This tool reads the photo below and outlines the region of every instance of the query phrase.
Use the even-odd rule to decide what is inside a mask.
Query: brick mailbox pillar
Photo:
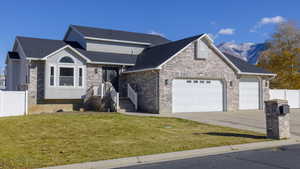
[[[270,101],[265,101],[266,125],[267,135],[268,138],[277,139],[286,139],[290,138],[290,132],[289,113],[290,113],[289,106],[287,100],[268,100]]]

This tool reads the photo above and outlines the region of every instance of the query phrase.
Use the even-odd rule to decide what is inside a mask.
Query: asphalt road
[[[128,167],[123,167],[118,169],[300,169],[300,144],[298,145],[288,146],[269,149],[249,151],[239,152],[212,156],[193,158],[171,161],[149,164],[145,164]]]

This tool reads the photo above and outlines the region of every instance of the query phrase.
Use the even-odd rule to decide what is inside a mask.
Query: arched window
[[[74,63],[74,60],[70,57],[66,56],[62,58],[61,58],[59,62],[62,63]]]

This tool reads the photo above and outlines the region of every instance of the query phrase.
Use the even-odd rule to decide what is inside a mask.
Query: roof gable
[[[17,37],[17,40],[20,44],[24,52],[27,57],[36,59],[40,59],[50,54],[67,45],[64,41],[58,40],[43,39],[26,37],[19,37],[21,36]]]
[[[81,34],[86,38],[88,37],[91,38],[96,38],[110,40],[108,39],[115,40],[126,41],[131,42],[148,43],[154,45],[170,42],[170,40],[158,35],[149,34],[132,32],[116,30],[107,29],[90,27],[84,26],[75,25],[71,25],[70,28],[73,28]]]
[[[176,41],[171,42],[164,44],[151,47],[147,48],[139,55],[137,59],[136,64],[133,68],[129,69],[129,71],[137,70],[146,69],[156,68],[169,59],[189,44],[203,35],[203,34],[195,36]]]
[[[147,48],[137,57],[136,65],[128,70],[127,72],[133,72],[140,71],[157,69],[161,69],[161,66],[170,60],[174,57],[187,46],[191,43],[196,40],[204,37],[211,41],[212,41],[206,33],[199,35],[168,43]],[[233,70],[234,70],[239,74],[267,75],[274,76],[275,74],[267,71],[254,65],[252,65],[244,61],[233,56],[226,55],[219,50],[215,45],[211,43],[211,46],[222,59],[231,66]]]

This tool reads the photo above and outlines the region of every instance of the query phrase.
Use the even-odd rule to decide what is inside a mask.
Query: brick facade
[[[121,82],[120,89],[121,93],[119,94],[123,97],[127,95],[127,84],[129,83],[134,90],[138,93],[138,111],[155,113],[159,112],[159,105],[158,101],[159,95],[158,87],[159,79],[159,72],[157,71],[147,71],[143,72],[140,72],[127,74],[123,74],[120,78],[120,84]]]
[[[163,65],[161,70],[153,71],[136,72],[134,73],[124,74],[121,79],[123,95],[126,93],[126,84],[129,83],[133,86],[138,93],[139,98],[139,111],[158,113],[168,113],[172,112],[172,81],[175,79],[200,79],[219,80],[223,83],[224,97],[224,111],[235,111],[239,109],[239,78],[245,77],[238,76],[234,69],[223,60],[213,49],[209,49],[209,53],[207,59],[195,59],[195,44],[191,44],[164,65]],[[263,100],[260,100],[260,109],[263,109],[263,101],[269,99],[269,89],[266,85],[267,80],[262,77],[256,76],[245,76],[248,77],[258,78],[260,83]],[[231,81],[232,86],[229,85]]]
[[[160,93],[159,98],[159,104],[165,106],[160,106],[160,113],[167,113],[172,112],[172,81],[175,79],[183,79],[187,78],[194,79],[205,79],[218,80],[222,81],[227,94],[224,99],[227,100],[227,104],[225,105],[224,110],[232,111],[238,109],[238,80],[236,74],[230,66],[216,54],[213,50],[209,50],[208,57],[205,59],[195,59],[195,45],[192,43],[179,54],[164,65],[163,65],[161,70],[159,74],[160,80],[159,89]],[[233,85],[233,86],[228,85],[231,80]],[[169,81],[168,85],[165,84],[165,80]]]

